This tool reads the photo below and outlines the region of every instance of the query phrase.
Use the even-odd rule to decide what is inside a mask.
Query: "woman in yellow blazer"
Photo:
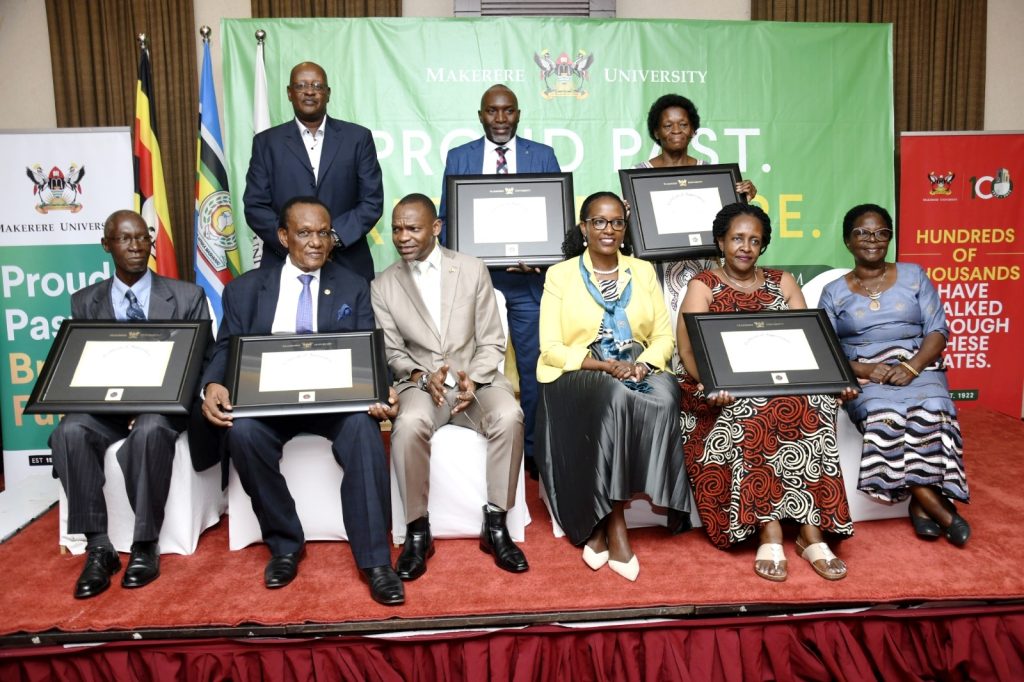
[[[689,528],[690,492],[683,463],[678,409],[679,389],[674,377],[665,371],[674,350],[674,334],[653,265],[627,255],[625,205],[615,193],[599,192],[583,201],[578,229],[570,230],[562,247],[567,260],[548,269],[540,307],[540,352],[537,375],[541,387],[535,456],[554,516],[575,546],[583,544],[583,560],[595,571],[607,564],[614,572],[635,581],[640,563],[630,547],[623,512],[625,504],[636,494],[649,494],[654,504],[670,509],[669,528],[675,533]]]

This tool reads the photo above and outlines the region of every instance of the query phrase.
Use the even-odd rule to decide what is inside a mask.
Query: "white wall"
[[[0,94],[0,128],[47,128],[56,126],[45,9],[44,3],[39,0],[0,0]],[[1018,69],[1024,62],[1024,41],[1019,37],[1024,25],[1024,3],[1020,0],[988,0],[988,16],[985,130],[1024,130],[1024,94]],[[618,0],[617,16],[621,18],[673,18],[747,20],[750,15],[749,0],[693,0],[673,2],[666,0]],[[198,26],[208,23],[214,31],[211,49],[218,92],[223,96],[223,84],[221,79],[219,25],[222,18],[246,18],[250,16],[250,0],[195,0],[195,36],[199,45]],[[404,0],[403,15],[411,17],[451,17],[453,12],[453,0]]]
[[[38,0],[0,0],[0,94],[0,129],[43,129],[56,127],[56,119],[45,4]]]

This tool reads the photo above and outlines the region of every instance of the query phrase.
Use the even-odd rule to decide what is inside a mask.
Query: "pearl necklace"
[[[732,278],[726,271],[725,267],[721,265],[720,269],[722,273],[729,281],[735,287],[742,290],[749,290],[757,286],[757,268],[755,267],[753,280],[751,284],[741,284]]]
[[[858,285],[867,293],[870,300],[869,309],[873,311],[878,311],[881,307],[880,298],[882,291],[870,289],[854,272],[851,273],[854,281]],[[887,273],[888,266],[887,262],[883,268],[882,274],[876,278],[881,286]]]
[[[601,270],[594,267],[592,269],[595,274],[608,275],[616,273],[620,269],[617,264],[615,267],[609,270]]]

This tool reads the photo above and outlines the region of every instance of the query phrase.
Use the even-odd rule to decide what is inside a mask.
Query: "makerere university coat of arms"
[[[54,166],[47,175],[39,164],[26,168],[27,175],[34,185],[33,192],[39,202],[34,208],[40,213],[45,214],[52,210],[68,210],[75,214],[83,209],[78,196],[84,192],[82,183],[85,173],[85,167],[70,163],[66,175],[59,167]]]

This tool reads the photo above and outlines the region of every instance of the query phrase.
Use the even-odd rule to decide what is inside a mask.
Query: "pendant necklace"
[[[751,284],[744,285],[739,283],[728,274],[725,267],[723,265],[720,269],[725,276],[734,287],[743,290],[749,290],[756,286],[757,286],[757,269],[755,268],[753,280]]]
[[[880,297],[882,292],[880,290],[870,289],[854,272],[852,275],[854,280],[863,290],[867,292],[870,302],[868,306],[870,310],[877,311],[881,309]],[[878,278],[878,285],[882,284],[887,273],[888,264],[886,263],[881,274]]]

